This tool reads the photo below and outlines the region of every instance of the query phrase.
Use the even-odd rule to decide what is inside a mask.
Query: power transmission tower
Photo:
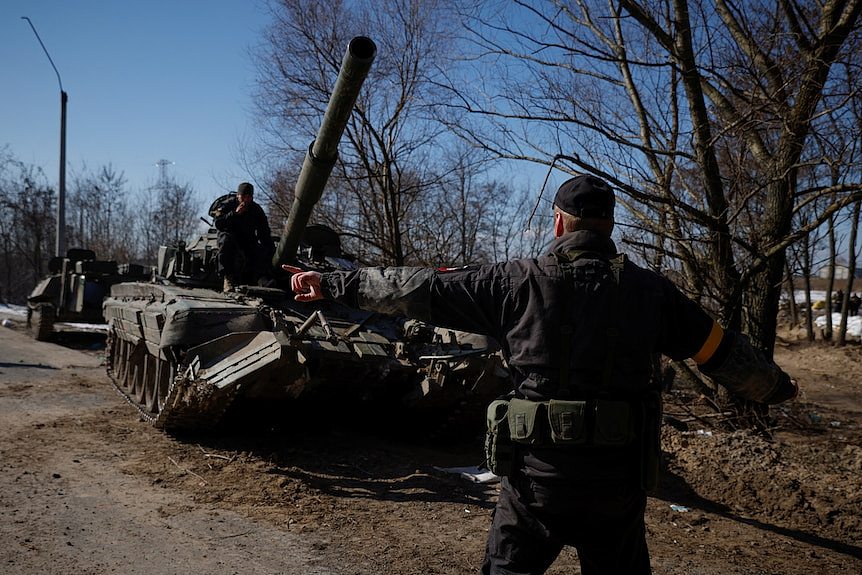
[[[161,159],[155,163],[159,170],[159,176],[156,188],[163,191],[168,189],[171,183],[168,173],[168,167],[175,164],[167,159]]]

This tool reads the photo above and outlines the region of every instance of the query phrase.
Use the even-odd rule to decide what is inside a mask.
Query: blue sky
[[[50,185],[57,185],[59,166],[60,89],[55,72],[23,15],[31,19],[59,71],[68,98],[67,127],[67,178],[85,162],[91,170],[109,163],[126,174],[129,190],[134,193],[154,183],[158,176],[157,160],[166,159],[174,163],[169,172],[179,181],[191,183],[203,203],[249,176],[237,161],[237,148],[253,132],[251,101],[255,71],[248,53],[269,21],[266,9],[259,0],[186,0],[169,2],[162,0],[4,0],[0,6],[0,86],[0,146],[7,145],[18,160],[44,168]]]

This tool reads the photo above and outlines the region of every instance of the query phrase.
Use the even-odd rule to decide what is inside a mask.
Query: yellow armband
[[[699,365],[703,364],[711,358],[718,348],[724,336],[724,330],[717,322],[713,322],[711,330],[700,350],[691,358]]]

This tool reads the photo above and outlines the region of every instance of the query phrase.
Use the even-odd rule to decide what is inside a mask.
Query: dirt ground
[[[292,425],[290,412],[277,425],[234,428],[208,436],[172,437],[147,426],[111,388],[102,367],[103,343],[98,337],[65,336],[56,343],[36,343],[25,334],[19,318],[0,330],[0,573],[126,573],[453,574],[477,572],[498,487],[471,483],[436,468],[475,465],[482,459],[479,440],[444,446],[426,445],[401,435],[340,428],[324,421]],[[647,505],[648,540],[655,574],[862,574],[862,348],[856,344],[843,349],[802,343],[788,333],[779,343],[776,359],[799,381],[803,390],[799,401],[772,411],[773,439],[720,429],[706,407],[680,400],[691,392],[676,389],[667,394],[665,409],[673,424],[664,426],[665,468],[660,488]],[[575,552],[567,549],[548,573],[580,573]]]

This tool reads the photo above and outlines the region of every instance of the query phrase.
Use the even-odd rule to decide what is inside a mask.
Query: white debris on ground
[[[434,466],[434,469],[442,472],[459,475],[463,478],[475,483],[485,484],[492,483],[500,482],[500,477],[487,470],[481,469],[475,466],[469,467],[457,467],[443,468]]]

